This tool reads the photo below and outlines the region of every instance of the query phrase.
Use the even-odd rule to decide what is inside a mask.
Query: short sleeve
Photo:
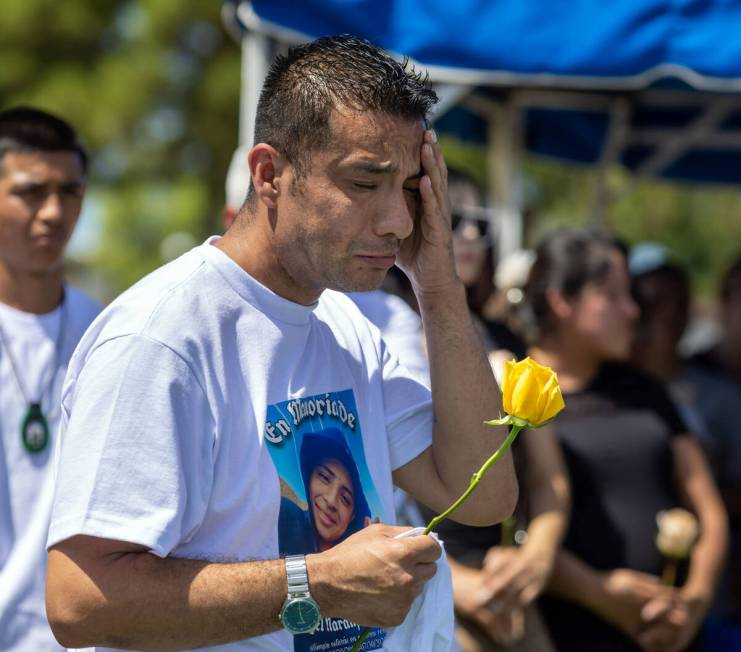
[[[178,544],[188,540],[198,528],[208,503],[212,485],[215,426],[205,392],[189,365],[167,346],[144,336],[132,335],[110,340],[97,347],[87,359],[78,376],[65,386],[56,491],[48,541],[48,547],[74,535],[81,534],[141,544],[160,556],[165,556]]]
[[[382,342],[381,352],[383,383],[383,394],[392,471],[396,470],[412,460],[432,445],[433,411],[431,393],[427,386],[413,375]]]

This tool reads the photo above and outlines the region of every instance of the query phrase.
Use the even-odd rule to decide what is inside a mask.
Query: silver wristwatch
[[[286,556],[285,560],[288,589],[287,596],[279,615],[280,620],[286,630],[293,635],[299,634],[314,633],[321,621],[321,616],[319,606],[311,596],[309,588],[308,577],[305,555]]]

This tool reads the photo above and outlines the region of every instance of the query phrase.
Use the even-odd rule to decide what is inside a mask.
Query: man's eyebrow
[[[378,163],[370,161],[358,161],[351,164],[351,168],[354,170],[374,174],[385,174],[397,172],[397,166],[391,162],[382,163]]]
[[[394,173],[398,170],[398,166],[392,162],[380,163],[369,161],[358,161],[351,164],[350,168],[354,171],[363,172],[373,174],[390,174]],[[417,173],[407,178],[404,182],[416,181],[421,179],[425,174],[424,170],[420,168]]]
[[[39,181],[31,179],[24,179],[15,182],[12,187],[26,189],[44,188],[52,186],[57,186],[64,189],[73,188],[79,188],[84,186],[84,181],[80,180],[70,180],[62,181],[57,183],[48,181]]]

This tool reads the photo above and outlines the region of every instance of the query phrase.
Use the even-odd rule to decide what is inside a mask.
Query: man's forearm
[[[188,649],[211,646],[261,635],[280,628],[279,613],[288,593],[284,560],[223,563],[156,557],[141,546],[124,542],[79,535],[58,543],[50,550],[47,578],[47,612],[52,629],[60,642],[67,647],[103,646],[127,649]],[[434,575],[441,548],[432,537],[395,538],[408,528],[371,524],[325,552],[305,555],[311,593],[324,617],[345,618],[361,625],[384,627],[399,626],[424,584]]]
[[[438,474],[452,499],[457,498],[468,486],[471,476],[506,438],[506,429],[486,427],[482,421],[500,416],[501,396],[479,336],[475,330],[466,302],[465,290],[462,284],[457,284],[444,292],[429,294],[417,293],[428,347],[435,419],[433,438],[433,456]],[[511,456],[509,451],[488,475],[468,501],[460,508],[458,516],[467,522],[485,524],[501,520],[511,514],[517,498],[517,488]]]
[[[286,594],[286,579],[283,560],[225,564],[170,558],[162,559],[146,552],[129,552],[111,558],[91,569],[86,559],[70,557],[57,549],[49,553],[49,572],[47,584],[47,612],[55,635],[62,645],[69,647],[105,646],[126,649],[187,649],[221,644],[270,632],[280,627],[278,615]]]

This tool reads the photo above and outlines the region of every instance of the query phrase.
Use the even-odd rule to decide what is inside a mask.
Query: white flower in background
[[[687,557],[699,533],[699,525],[696,517],[689,511],[679,508],[663,511],[657,514],[658,533],[656,539],[656,544],[660,552],[666,557],[676,559],[682,559]]]

